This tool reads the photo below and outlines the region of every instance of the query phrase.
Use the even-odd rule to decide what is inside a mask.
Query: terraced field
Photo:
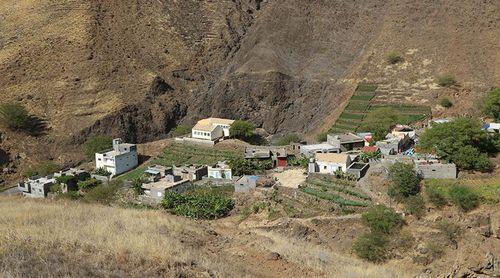
[[[337,133],[353,132],[362,131],[361,128],[363,121],[368,113],[373,110],[384,107],[392,107],[399,111],[402,116],[401,123],[404,124],[408,124],[425,119],[431,112],[428,106],[397,103],[391,103],[387,97],[388,93],[384,90],[379,90],[378,86],[374,84],[359,84],[345,109],[330,130],[330,132]]]
[[[325,176],[323,177],[309,177],[305,183],[301,186],[300,190],[305,193],[321,199],[331,201],[343,209],[351,209],[362,208],[370,206],[372,202],[370,197],[356,189],[354,182],[339,180]]]

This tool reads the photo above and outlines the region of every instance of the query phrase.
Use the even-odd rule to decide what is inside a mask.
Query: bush
[[[440,102],[440,105],[445,108],[449,108],[453,106],[453,103],[447,98],[442,98]]]
[[[387,240],[384,235],[376,233],[368,233],[361,236],[354,242],[353,247],[354,252],[361,258],[371,262],[378,263],[382,262],[386,260],[386,255],[387,251],[386,248]]]
[[[28,112],[24,106],[20,104],[14,103],[5,103],[0,105],[0,125],[1,125],[12,130],[22,130],[26,129],[30,127],[30,117]]]
[[[420,179],[414,169],[413,165],[397,162],[389,168],[389,176],[391,180],[391,184],[388,190],[388,195],[393,198],[400,201],[410,196],[418,194],[420,190]]]
[[[475,193],[468,187],[464,186],[454,186],[450,189],[449,194],[450,198],[453,203],[457,206],[464,211],[469,211],[479,206],[480,203],[479,196]]]
[[[41,176],[46,176],[53,173],[58,171],[61,167],[55,163],[51,161],[44,161],[30,167],[24,172],[24,176],[26,177]]]
[[[89,139],[82,145],[82,149],[87,158],[91,160],[95,159],[95,153],[98,153],[112,148],[113,147],[112,142],[112,138],[108,136],[96,136]]]
[[[174,192],[167,192],[161,204],[163,208],[176,215],[180,215],[196,219],[216,219],[227,215],[234,207],[234,201],[223,193],[215,191],[211,189],[196,189],[183,194],[179,194]]]
[[[317,141],[320,142],[326,142],[327,140],[327,138],[328,132],[323,132],[319,134],[318,134],[316,138]]]
[[[391,64],[395,64],[403,61],[403,59],[401,55],[398,52],[392,51],[388,53],[386,58],[387,62]]]
[[[241,120],[237,120],[231,125],[230,130],[230,135],[233,137],[244,140],[253,137],[254,133],[255,127],[254,125],[247,121]]]
[[[436,78],[436,80],[437,84],[443,87],[449,87],[456,84],[457,83],[454,77],[454,76],[446,74],[445,75],[441,75]]]
[[[420,218],[425,215],[425,211],[426,207],[425,208],[425,203],[422,197],[418,196],[410,196],[404,200],[405,209],[406,213],[407,213],[414,216],[418,218]]]
[[[112,173],[106,170],[105,168],[101,167],[102,168],[97,168],[94,172],[96,175],[110,177]]]
[[[500,121],[500,88],[496,88],[496,89],[488,93],[483,102],[483,112],[489,116],[493,117],[496,121]]]
[[[444,220],[442,221],[441,221],[436,224],[436,228],[441,231],[444,237],[451,243],[457,242],[456,241],[456,240],[460,232],[460,228],[458,225],[448,221]]]
[[[170,137],[178,137],[192,133],[191,132],[191,127],[187,125],[178,125],[169,132]]]
[[[61,188],[60,184],[54,184],[49,187],[49,192],[53,193],[57,193],[61,192]]]
[[[432,186],[428,186],[425,191],[428,198],[430,202],[439,208],[447,204],[447,200],[444,192],[443,192],[436,187]]]
[[[383,205],[375,205],[362,215],[362,220],[365,225],[371,229],[372,233],[378,233],[389,234],[397,230],[402,226],[404,222],[401,216],[392,209],[387,207]]]
[[[115,199],[117,191],[118,191],[122,184],[118,180],[107,185],[100,184],[92,188],[85,193],[83,200],[87,202],[97,203],[106,205],[111,203]]]
[[[78,182],[78,188],[81,190],[88,190],[98,186],[101,185],[101,181],[98,180],[94,178],[90,178],[90,179],[83,181]]]
[[[288,145],[291,143],[297,143],[301,141],[302,140],[301,138],[298,134],[292,133],[282,137],[275,141],[274,145],[279,146],[283,146]]]

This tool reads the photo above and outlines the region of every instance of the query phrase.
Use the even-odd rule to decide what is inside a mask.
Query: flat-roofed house
[[[346,133],[342,134],[328,134],[327,137],[327,143],[338,148],[343,152],[363,148],[365,145],[365,139],[353,133]]]
[[[135,168],[138,164],[138,159],[137,146],[134,144],[123,143],[121,139],[118,138],[113,140],[113,149],[106,152],[98,153],[95,154],[96,165],[96,169],[102,168],[111,173],[112,177],[126,172]]]
[[[57,182],[52,176],[42,177],[38,177],[34,176],[36,177],[31,177],[26,180],[19,183],[18,187],[24,196],[35,198],[46,198],[50,190],[50,186],[51,186]]]
[[[173,169],[173,173],[175,176],[179,176],[183,179],[185,179],[191,181],[197,181],[202,179],[203,177],[208,175],[208,173],[207,166],[201,165],[185,165],[181,166],[174,166]]]
[[[193,185],[191,181],[183,179],[179,176],[173,175],[168,173],[167,175],[158,180],[154,181],[155,182],[148,181],[142,184],[143,193],[145,196],[150,198],[159,203],[164,197],[166,192],[169,191],[175,192],[180,194],[190,189]]]
[[[203,119],[197,122],[197,123],[192,129],[192,138],[200,139],[205,140],[215,141],[221,138],[230,137],[230,127],[234,122],[234,120],[219,118],[206,118],[208,119]]]
[[[231,180],[232,178],[232,171],[230,167],[227,163],[223,162],[218,162],[217,164],[210,166],[208,166],[208,176],[209,178],[220,179],[224,179]]]
[[[347,172],[347,168],[352,164],[351,156],[349,154],[341,153],[316,153],[314,159],[309,163],[313,163],[315,165],[310,165],[309,172],[316,173],[329,174],[333,174],[337,171]]]

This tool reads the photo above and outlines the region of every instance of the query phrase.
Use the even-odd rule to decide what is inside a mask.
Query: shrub
[[[108,177],[111,176],[112,173],[106,170],[105,168],[101,167],[102,168],[98,168],[93,172],[97,175],[104,176]]]
[[[444,246],[442,243],[435,240],[428,242],[425,246],[429,253],[429,255],[432,259],[436,259],[441,257],[444,253]]]
[[[26,129],[30,127],[30,117],[28,112],[24,106],[20,104],[16,103],[5,103],[0,105],[0,125],[1,125],[12,130],[22,130]]]
[[[286,135],[283,137],[282,137],[275,141],[274,145],[279,146],[283,146],[288,145],[291,143],[297,143],[301,141],[302,140],[300,136],[298,134],[292,133],[287,135]]]
[[[441,75],[436,78],[436,80],[437,84],[443,87],[449,87],[456,84],[457,83],[455,77],[451,75],[445,74],[446,75]]]
[[[368,233],[361,236],[354,242],[353,247],[354,252],[361,258],[371,262],[379,263],[385,261],[387,252],[386,248],[387,240],[383,234],[377,233]]]
[[[69,184],[75,182],[76,182],[76,178],[74,176],[70,175],[64,175],[66,176],[61,176],[56,178],[57,183],[62,184]]]
[[[483,102],[483,112],[489,116],[493,117],[496,121],[500,121],[500,88],[496,88],[496,89],[488,93]]]
[[[403,61],[403,59],[401,55],[398,52],[392,51],[388,53],[386,58],[387,62],[391,64],[395,64]]]
[[[383,205],[375,205],[362,215],[362,220],[365,225],[370,228],[373,233],[378,233],[389,234],[398,229],[402,226],[404,222],[401,216],[392,209],[387,207]]]
[[[143,194],[144,190],[142,187],[142,186],[144,182],[144,178],[143,177],[139,177],[132,180],[132,187],[137,195],[139,195]]]
[[[179,194],[174,192],[167,192],[161,204],[163,208],[167,209],[171,213],[197,219],[216,219],[227,215],[234,207],[234,201],[223,193],[208,189],[196,189],[183,194]]]
[[[93,160],[95,157],[95,153],[101,152],[112,148],[112,138],[108,136],[96,136],[89,139],[82,145],[82,149],[84,153],[88,159]]]
[[[425,215],[425,203],[422,197],[418,196],[410,196],[404,200],[405,209],[406,213],[407,213],[414,216],[418,218],[420,218]]]
[[[46,176],[53,173],[58,171],[61,167],[55,163],[51,161],[44,161],[30,167],[25,171],[24,175],[25,177],[42,176]]]
[[[397,162],[389,167],[389,175],[391,180],[391,184],[388,190],[389,196],[397,200],[401,200],[410,196],[418,194],[420,190],[420,179],[414,169],[413,165]]]
[[[453,106],[453,104],[449,99],[445,97],[446,98],[442,98],[440,102],[440,105],[445,108],[449,108]]]
[[[444,192],[443,192],[436,187],[432,186],[428,186],[425,191],[428,198],[430,202],[439,208],[447,204],[447,200]]]
[[[59,193],[61,191],[61,187],[60,184],[54,184],[49,187],[49,192],[54,193]]]
[[[78,188],[81,190],[88,190],[98,186],[101,185],[101,181],[98,180],[94,178],[90,178],[90,179],[83,181],[78,182]]]
[[[450,189],[449,194],[450,198],[453,203],[457,206],[464,211],[469,211],[477,207],[480,203],[479,196],[475,193],[468,187],[464,186],[454,186]]]
[[[121,186],[121,182],[112,182],[111,184],[105,185],[100,184],[92,188],[86,192],[83,198],[84,201],[89,202],[104,204],[110,204],[115,198],[117,192]]]
[[[230,130],[230,135],[233,137],[244,140],[250,138],[254,135],[255,126],[249,122],[247,121],[241,120],[237,120],[231,125]]]
[[[177,137],[185,135],[191,133],[191,127],[187,125],[178,125],[169,132],[169,135],[172,137]]]

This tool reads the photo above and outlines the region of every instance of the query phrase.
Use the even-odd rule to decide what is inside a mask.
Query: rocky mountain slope
[[[4,0],[0,5],[0,101],[19,101],[26,105],[32,113],[46,120],[49,128],[46,135],[38,138],[26,138],[8,134],[0,144],[10,153],[25,152],[45,158],[47,147],[52,151],[50,157],[63,163],[77,159],[67,154],[73,145],[81,143],[91,134],[108,134],[139,142],[162,138],[178,123],[192,124],[198,119],[209,115],[248,119],[272,133],[321,131],[329,127],[358,82],[364,80],[385,84],[389,90],[408,93],[410,101],[418,101],[434,105],[438,95],[445,94],[457,98],[460,113],[474,106],[470,102],[500,81],[500,73],[495,67],[500,61],[499,37],[500,25],[500,4],[493,0],[454,1],[368,0],[359,1],[241,0],[202,1],[188,0],[180,1],[152,0],[128,1],[38,0]],[[453,73],[461,86],[450,91],[437,88],[433,78],[440,73]],[[402,53],[405,62],[392,67],[385,62],[386,53],[392,50]]]

